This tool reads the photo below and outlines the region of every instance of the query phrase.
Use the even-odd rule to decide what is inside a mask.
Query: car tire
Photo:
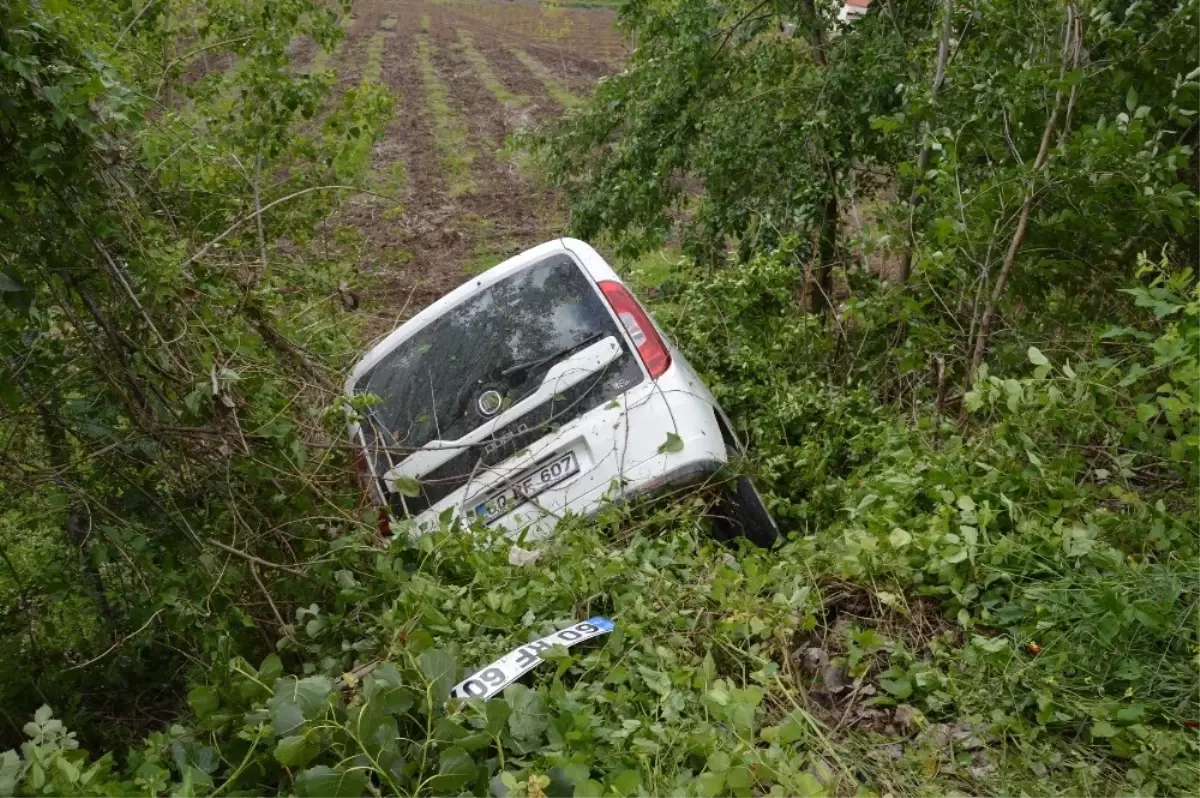
[[[725,487],[715,506],[712,521],[717,538],[726,541],[742,537],[762,548],[772,548],[779,543],[780,536],[777,527],[752,481],[747,476],[739,476]]]

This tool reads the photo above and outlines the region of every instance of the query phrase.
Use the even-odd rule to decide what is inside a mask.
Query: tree
[[[300,442],[325,436],[319,420],[326,380],[314,356],[349,345],[345,335],[297,333],[319,318],[312,309],[292,310],[277,291],[281,278],[324,292],[339,278],[336,263],[298,274],[283,256],[272,262],[269,242],[285,236],[302,246],[313,224],[357,178],[344,154],[380,131],[391,101],[381,86],[363,85],[313,125],[329,77],[293,71],[287,52],[293,36],[307,35],[328,47],[341,33],[335,9],[316,1],[191,3],[184,0],[130,5],[106,0],[57,6],[18,0],[0,6],[0,299],[6,307],[0,318],[0,485],[8,498],[3,531],[22,530],[22,545],[78,564],[77,571],[25,570],[6,552],[6,566],[20,586],[25,620],[0,677],[0,700],[18,712],[58,691],[83,692],[77,711],[98,711],[106,701],[139,700],[114,688],[127,678],[170,682],[180,671],[165,665],[218,631],[195,625],[197,614],[223,614],[234,636],[247,637],[244,593],[262,599],[264,580],[231,578],[251,565],[293,557],[305,542],[265,534],[288,517],[331,502],[352,526],[352,493],[333,501]],[[142,651],[137,672],[110,655],[120,647]],[[59,627],[53,652],[36,629]]]

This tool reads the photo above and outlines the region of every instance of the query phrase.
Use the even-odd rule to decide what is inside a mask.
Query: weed
[[[382,74],[382,55],[387,40],[390,35],[385,28],[373,34],[366,48],[366,62],[363,73],[362,82],[367,83],[378,83]]]
[[[474,193],[476,186],[470,170],[476,156],[468,141],[468,135],[465,125],[450,106],[447,87],[438,75],[433,64],[432,44],[427,34],[417,34],[416,39],[419,66],[428,104],[434,119],[434,131],[441,154],[441,163],[445,171],[449,196],[458,197]],[[428,14],[423,21],[423,28],[428,29]]]
[[[513,47],[509,49],[513,54],[544,86],[552,98],[564,108],[569,109],[581,106],[583,101],[569,91],[565,84],[559,80],[541,63],[520,48]]]
[[[346,39],[345,33],[353,26],[355,20],[352,15],[346,14],[341,17],[339,21],[343,34],[331,48],[318,47],[308,69],[311,74],[317,74],[323,72],[329,68],[331,59],[339,55],[343,49]]]
[[[530,98],[526,95],[513,93],[506,88],[496,75],[485,56],[475,48],[471,33],[465,29],[459,29],[458,34],[460,47],[464,56],[472,66],[476,74],[485,87],[498,102],[512,109],[523,107],[530,103]]]

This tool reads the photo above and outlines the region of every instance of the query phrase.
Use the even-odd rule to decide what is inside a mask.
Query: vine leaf
[[[454,656],[445,650],[437,649],[427,649],[418,656],[418,667],[420,671],[433,688],[433,697],[437,705],[445,702],[449,697],[455,681],[457,666]]]
[[[363,794],[366,784],[366,771],[362,768],[345,771],[332,769],[326,766],[317,766],[298,773],[296,780],[297,794],[303,798],[322,796],[329,796],[333,798],[355,798]]]
[[[662,454],[671,453],[677,453],[682,451],[684,447],[683,439],[674,432],[668,432],[666,440],[658,448],[658,453]]]
[[[413,498],[421,496],[421,483],[413,477],[401,475],[393,478],[393,487],[395,491],[406,497]]]
[[[477,766],[468,753],[462,748],[458,746],[452,746],[441,753],[439,760],[439,773],[430,780],[430,791],[434,794],[458,793],[477,773]]]
[[[275,693],[268,702],[272,721],[273,731],[277,736],[283,736],[291,732],[308,720],[317,716],[325,706],[333,688],[331,680],[324,676],[312,676],[299,680],[294,677],[287,677],[276,680]]]

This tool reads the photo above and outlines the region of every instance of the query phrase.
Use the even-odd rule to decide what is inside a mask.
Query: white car
[[[411,318],[365,355],[346,382],[346,394],[376,397],[349,425],[350,440],[360,449],[359,464],[373,499],[389,509],[392,519],[410,519],[414,535],[436,527],[448,517],[480,523],[531,539],[546,538],[565,514],[592,515],[606,503],[648,495],[667,487],[709,480],[741,451],[728,420],[701,379],[661,332],[613,270],[591,246],[566,237],[539,245],[479,275]],[[724,480],[713,521],[720,537],[743,536],[764,547],[775,543],[779,534],[757,491],[746,476]]]

